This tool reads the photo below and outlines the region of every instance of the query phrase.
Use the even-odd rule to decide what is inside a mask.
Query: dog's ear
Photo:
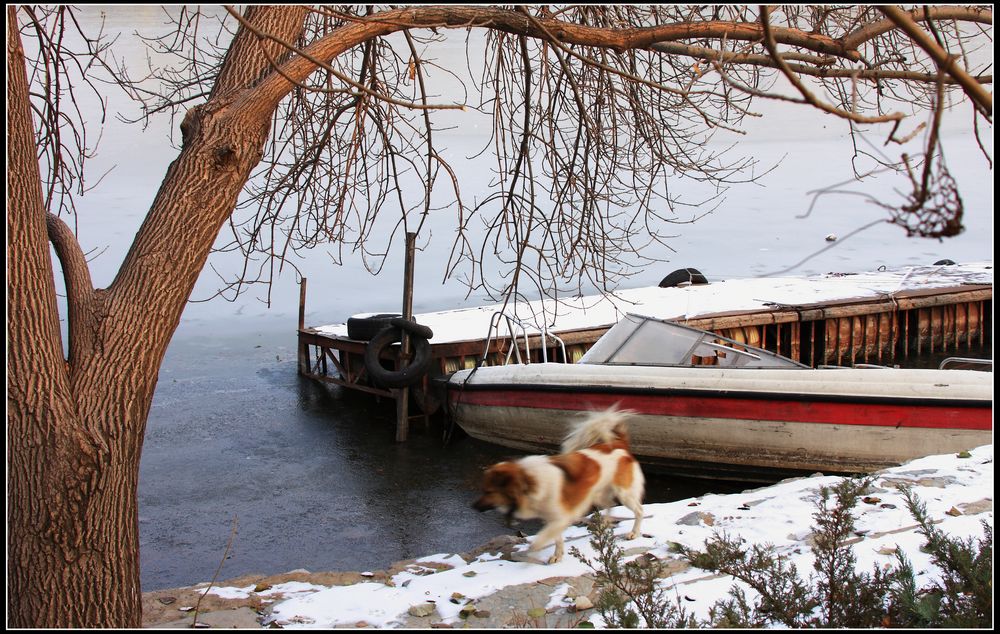
[[[486,472],[485,479],[486,484],[494,488],[506,491],[512,494],[521,495],[528,493],[532,487],[532,482],[530,478],[524,471],[515,464],[505,462],[493,466]]]
[[[512,474],[503,470],[492,470],[487,473],[487,482],[498,488],[506,488],[511,481],[512,477]]]
[[[517,470],[510,473],[510,490],[519,496],[524,496],[528,495],[534,490],[535,482],[533,478],[524,470]]]
[[[509,465],[505,462],[500,462],[489,467],[484,471],[483,480],[484,485],[493,488],[501,488],[506,487],[510,480]]]

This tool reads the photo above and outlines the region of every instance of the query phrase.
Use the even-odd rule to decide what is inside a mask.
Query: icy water
[[[393,405],[300,379],[295,366],[298,278],[290,268],[280,275],[268,294],[248,294],[231,303],[217,299],[189,304],[162,366],[147,429],[139,480],[142,580],[145,591],[211,580],[237,527],[221,579],[252,572],[272,574],[303,567],[314,571],[381,568],[400,559],[472,548],[508,530],[497,516],[471,510],[481,468],[512,453],[466,438],[444,445],[439,430],[413,429],[408,443],[395,444]],[[856,232],[886,214],[857,193],[891,199],[903,180],[881,177],[823,196],[809,214],[813,191],[851,179],[851,144],[842,123],[801,108],[773,103],[738,146],[737,152],[758,159],[757,174],[779,163],[760,183],[732,188],[716,210],[691,225],[681,216],[671,244],[642,254],[668,262],[634,272],[626,287],[654,285],[672,269],[696,266],[711,280],[758,276],[786,270],[795,275],[929,264],[946,257],[958,261],[992,260],[993,176],[972,138],[958,129],[966,122],[964,110],[946,134],[949,164],[962,190],[967,231],[945,242],[909,239],[902,230],[884,223]],[[98,155],[91,163],[93,189],[78,198],[80,237],[97,287],[109,285],[169,165],[177,155],[169,120],[157,120],[144,130],[121,123],[113,113],[136,117],[136,107],[113,96]],[[379,276],[370,275],[359,254],[346,252],[340,265],[322,248],[294,262],[308,281],[306,325],[341,323],[358,312],[398,312],[401,302],[402,244],[388,242],[388,235],[375,237],[390,254]],[[456,280],[442,280],[454,234],[454,210],[435,213],[418,241],[414,310],[420,313],[484,303]],[[464,192],[488,192],[489,168],[464,159],[480,149],[490,124],[471,117],[434,135],[459,172]],[[132,6],[105,11],[93,5],[84,7],[84,22],[107,18],[106,31],[123,33],[115,49],[134,62],[145,54],[133,31],[166,33],[159,7]],[[666,501],[733,487],[723,483],[651,478],[648,501]],[[220,285],[214,269],[231,274],[240,263],[214,255],[191,299],[206,300]],[[450,42],[431,52],[444,65],[450,55],[466,63],[460,42]],[[704,192],[692,192],[687,201],[701,200]],[[870,140],[878,145],[885,139],[872,133]]]
[[[297,376],[292,333],[252,336],[228,340],[186,337],[176,340],[162,370],[149,422],[140,477],[140,525],[143,588],[148,590],[209,581],[222,561],[235,522],[238,529],[220,578],[252,573],[273,574],[303,567],[312,571],[378,569],[403,559],[437,553],[470,550],[498,535],[518,529],[506,527],[498,514],[481,514],[472,509],[483,467],[517,453],[463,436],[445,445],[439,424],[427,429],[416,423],[406,444],[395,443],[394,404],[319,384]],[[713,491],[743,490],[741,485],[651,476],[647,501],[669,501]],[[535,524],[524,524],[522,530],[535,531]]]

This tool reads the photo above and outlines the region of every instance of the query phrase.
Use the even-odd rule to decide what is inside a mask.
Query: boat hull
[[[633,412],[630,427],[633,454],[654,470],[745,481],[772,481],[777,477],[806,473],[864,473],[895,465],[922,456],[964,450],[992,442],[992,374],[966,371],[929,375],[907,370],[824,370],[756,371],[752,374],[709,370],[621,369],[604,366],[562,366],[562,371],[537,366],[533,371],[485,368],[453,377],[449,385],[450,410],[456,423],[472,437],[531,453],[556,451],[571,422],[582,412],[614,406]]]

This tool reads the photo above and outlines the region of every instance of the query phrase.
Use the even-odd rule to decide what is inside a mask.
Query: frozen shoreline
[[[559,564],[545,565],[510,561],[509,552],[526,549],[526,542],[500,541],[471,554],[438,553],[377,572],[311,574],[301,571],[268,579],[243,578],[237,584],[217,583],[203,601],[201,622],[242,609],[242,618],[257,623],[258,610],[263,621],[287,628],[316,629],[338,626],[391,628],[471,625],[478,628],[538,626],[569,627],[585,619],[600,627],[604,622],[578,598],[591,594],[588,567],[570,555]],[[734,494],[711,494],[670,503],[646,504],[643,537],[620,543],[628,556],[655,556],[676,571],[663,582],[694,617],[705,619],[708,609],[735,584],[732,578],[689,567],[668,549],[673,541],[698,550],[717,532],[741,537],[751,544],[773,544],[805,577],[813,568],[809,545],[817,489],[839,483],[841,477],[816,475]],[[857,541],[854,545],[859,571],[895,564],[895,549],[902,550],[913,564],[919,585],[925,585],[938,573],[920,547],[923,543],[898,486],[911,487],[941,530],[955,538],[982,537],[981,520],[993,524],[993,447],[988,445],[970,451],[968,457],[952,454],[926,457],[878,473],[868,500],[855,508]],[[145,619],[146,627],[190,624],[192,617],[179,610],[185,600],[204,592],[207,583],[183,590],[188,595]],[[576,525],[566,532],[567,541],[589,557],[594,557],[585,526]],[[166,590],[147,594],[146,605],[155,605],[164,596],[182,592]],[[625,518],[625,509],[617,508],[612,515]],[[625,532],[625,522],[615,532]]]

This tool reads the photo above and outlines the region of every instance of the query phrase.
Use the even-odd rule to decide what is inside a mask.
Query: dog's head
[[[482,488],[483,494],[473,503],[473,507],[480,512],[495,509],[499,510],[510,516],[523,505],[522,499],[531,492],[533,481],[529,474],[519,465],[513,462],[501,462],[487,469],[484,474]]]

